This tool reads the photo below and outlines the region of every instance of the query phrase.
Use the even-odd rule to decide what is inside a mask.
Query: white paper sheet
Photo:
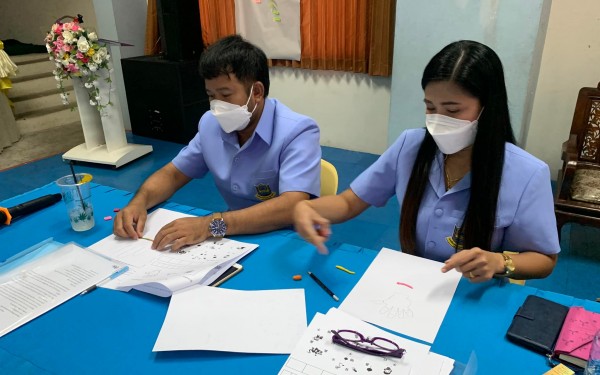
[[[326,315],[317,313],[290,356],[280,371],[279,375],[330,374],[373,374],[416,375],[412,372],[413,367],[427,359],[430,347],[389,333],[356,318],[335,308],[331,308]],[[407,351],[402,358],[384,357],[371,355],[349,349],[331,342],[332,330],[346,329],[356,331],[367,337],[381,337],[391,340]]]
[[[194,286],[173,294],[166,317],[153,351],[194,350],[208,350],[233,352],[289,354],[306,328],[306,318],[304,289],[249,291],[242,291],[204,286]]]
[[[225,238],[221,239],[211,238],[198,244],[186,247],[175,252],[169,250],[159,251],[150,249],[152,242],[144,239],[132,240],[111,235],[94,244],[90,248],[101,254],[128,264],[130,270],[118,278],[101,286],[107,288],[127,291],[132,288],[167,298],[175,291],[197,284],[209,284],[234,263],[258,247],[258,245],[240,242]],[[164,209],[158,209],[149,215],[145,227],[144,237],[152,239],[163,226],[178,218],[193,216]]]
[[[269,59],[286,59],[300,61],[301,55],[300,6],[300,0],[262,1],[235,0],[235,13],[236,31],[243,37],[262,49]]]
[[[0,337],[50,310],[92,286],[97,284],[122,269],[124,265],[104,258],[73,243],[68,243],[58,249],[15,267],[8,265],[7,272],[0,273]]]
[[[430,351],[427,356],[425,360],[421,362],[414,366],[412,370],[411,375],[449,375],[453,370],[455,361],[450,358]]]
[[[361,319],[386,328],[430,343],[434,341],[451,301],[461,276],[458,272],[453,271],[443,274],[441,270],[443,263],[438,262],[419,257],[413,256],[389,249],[383,248],[356,285],[340,306],[340,309]]]

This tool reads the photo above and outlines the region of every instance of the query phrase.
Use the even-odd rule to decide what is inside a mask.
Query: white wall
[[[0,39],[16,39],[24,43],[43,45],[45,36],[50,29],[55,20],[65,15],[75,16],[80,13],[83,17],[84,22],[82,26],[86,28],[96,29],[96,18],[91,0],[0,0]]]
[[[503,62],[508,93],[513,129],[518,140],[525,139],[521,132],[525,131],[531,105],[530,94],[535,87],[542,47],[542,43],[545,32],[545,20],[551,2],[542,0],[482,0],[398,0],[397,4],[391,100],[392,104],[389,128],[389,143],[393,142],[401,132],[407,129],[424,126],[424,113],[423,94],[420,84],[421,76],[426,65],[435,53],[451,42],[463,39],[479,41],[493,48]]]
[[[581,87],[596,87],[600,79],[600,0],[579,0],[575,3],[571,0],[553,0],[540,71],[525,148],[529,152],[549,163],[554,180],[561,165],[561,145],[568,137],[578,92]]]
[[[372,77],[367,75],[330,71],[314,71],[302,69],[280,68],[272,68],[270,72],[271,84],[269,96],[278,99],[297,112],[305,114],[315,119],[321,128],[321,145],[352,150],[380,154],[387,148],[387,129],[390,107],[390,89],[391,79],[387,77]]]

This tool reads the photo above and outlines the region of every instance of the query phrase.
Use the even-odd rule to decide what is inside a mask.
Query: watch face
[[[214,219],[210,222],[209,227],[209,229],[213,237],[222,237],[226,234],[227,228],[227,226],[223,219]]]

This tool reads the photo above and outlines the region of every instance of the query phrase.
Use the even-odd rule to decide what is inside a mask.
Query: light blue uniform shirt
[[[201,178],[209,171],[213,174],[216,185],[231,211],[248,207],[287,192],[304,192],[317,197],[320,192],[320,166],[321,152],[318,126],[311,118],[294,112],[276,99],[266,98],[263,112],[253,136],[240,148],[236,132],[226,133],[220,127],[216,119],[210,112],[206,112],[200,120],[198,133],[190,142],[173,160],[175,167],[190,178]]]
[[[514,145],[507,143],[505,147],[505,154],[502,178],[497,207],[495,228],[492,239],[492,251],[514,251],[518,252],[533,250],[548,254],[554,254],[560,252],[551,187],[549,169],[546,164]],[[462,225],[470,196],[471,176],[470,172],[447,192],[445,187],[443,154],[439,150],[429,172],[429,180],[419,210],[416,231],[416,254],[431,259],[443,261],[449,258],[455,251],[451,239],[455,228]],[[414,162],[425,133],[426,129],[413,129],[403,132],[390,148],[372,165],[352,182],[351,188],[358,197],[372,206],[383,206],[395,193],[401,208]]]

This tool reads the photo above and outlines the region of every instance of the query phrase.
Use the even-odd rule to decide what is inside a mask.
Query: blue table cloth
[[[118,374],[122,373],[169,374],[191,373],[204,374],[276,374],[287,359],[287,355],[246,354],[204,351],[151,352],[168,308],[169,299],[134,291],[127,293],[99,288],[91,293],[74,298],[10,333],[0,338],[0,373],[15,374],[41,373],[68,374]],[[471,369],[481,374],[541,374],[549,369],[544,356],[509,342],[505,335],[514,314],[527,295],[534,294],[567,305],[579,305],[600,313],[600,304],[533,288],[503,283],[495,280],[481,284],[473,284],[464,278],[460,283],[431,350],[454,359],[463,367],[468,361]],[[313,271],[343,301],[377,254],[376,250],[339,243],[329,244],[330,256],[319,256],[313,247],[290,230],[281,230],[265,234],[234,236],[236,240],[259,244],[259,248],[242,260],[244,270],[221,286],[227,288],[245,290],[305,288],[307,316],[309,320],[318,312],[326,313],[328,309],[339,305],[306,275],[308,270]],[[125,206],[132,193],[94,184],[92,192],[96,223],[94,228],[85,232],[75,232],[71,229],[63,202],[15,220],[10,226],[0,226],[0,261],[50,237],[61,243],[73,241],[86,247],[112,233],[112,220],[104,220],[104,216],[115,216],[113,209]],[[59,192],[53,183],[0,203],[1,207],[10,207],[43,195]],[[167,202],[162,208],[198,215],[207,215],[209,211]],[[350,274],[336,269],[337,264],[357,272]],[[303,275],[302,281],[293,281],[292,275]]]

